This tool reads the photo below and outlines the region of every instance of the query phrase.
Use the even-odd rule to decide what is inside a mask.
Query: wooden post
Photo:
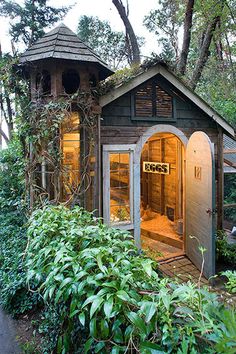
[[[217,172],[218,176],[217,191],[217,229],[219,230],[223,229],[224,209],[223,211],[224,191],[224,166],[223,145],[223,132],[221,127],[219,127],[218,141],[217,144]]]

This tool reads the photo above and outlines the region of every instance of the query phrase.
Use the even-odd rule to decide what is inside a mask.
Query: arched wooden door
[[[195,265],[200,270],[202,266],[203,259],[204,256],[204,263],[203,274],[208,278],[215,274],[215,216],[215,189],[214,152],[213,145],[207,135],[203,132],[198,131],[192,134],[189,140],[186,151],[186,238],[185,240],[186,254]],[[199,248],[202,248],[206,250],[203,255],[203,257]]]

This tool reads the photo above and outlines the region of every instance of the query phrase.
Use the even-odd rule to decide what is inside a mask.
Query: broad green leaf
[[[126,326],[128,327],[126,328],[124,336],[125,336],[125,339],[127,342],[130,337],[133,330],[133,326],[132,325],[128,325],[130,326]]]
[[[97,296],[96,300],[95,298],[94,301],[92,303],[90,310],[90,319],[92,318],[94,314],[98,309],[103,302],[105,300],[101,297]]]
[[[63,291],[59,290],[58,290],[56,294],[55,301],[55,303],[58,303],[59,299],[62,297],[63,293]]]
[[[154,343],[146,341],[140,343],[140,349],[142,354],[167,354],[167,352],[162,351],[160,346]]]
[[[119,326],[114,332],[113,336],[113,340],[118,343],[123,343],[124,339],[123,338],[123,334]]]
[[[171,298],[170,295],[166,294],[166,296],[164,296],[163,295],[162,300],[167,311],[169,310],[171,302]]]
[[[102,257],[101,254],[98,254],[96,258],[97,258],[97,261],[99,269],[104,273],[107,273],[107,268],[103,265],[102,261]]]
[[[82,311],[79,315],[79,320],[83,327],[85,324],[85,313],[83,312]]]
[[[72,312],[71,311],[69,317],[72,318],[81,310],[77,309]]]
[[[93,342],[93,338],[89,338],[86,342],[84,348],[84,354],[86,354],[90,351],[91,352],[90,350]]]
[[[112,312],[114,299],[112,295],[106,302],[105,300],[104,307],[104,312],[107,318],[109,319],[111,315]]]
[[[145,272],[147,273],[150,278],[151,276],[153,271],[152,268],[152,261],[150,260],[145,260],[142,264]]]
[[[146,325],[142,318],[138,316],[138,314],[134,312],[129,312],[127,315],[127,316],[132,323],[144,334],[146,333]]]
[[[141,307],[141,311],[145,314],[145,320],[147,323],[150,322],[150,321],[156,312],[157,308],[156,304],[153,302],[144,302]]]
[[[49,290],[49,298],[52,298],[52,296],[56,288],[56,285],[53,285]]]
[[[73,279],[70,277],[66,278],[62,281],[62,282],[60,286],[60,288],[62,288],[69,283],[73,282]]]
[[[97,295],[93,295],[89,297],[88,297],[83,304],[82,307],[83,308],[89,304],[90,303],[94,301],[97,297]]]
[[[90,330],[90,334],[92,337],[96,337],[97,336],[97,332],[96,319],[94,318],[93,317],[90,321],[89,326]]]
[[[62,351],[63,340],[63,336],[61,336],[58,338],[57,345],[57,353],[61,353]]]
[[[130,301],[130,298],[128,294],[123,290],[119,290],[118,292],[117,290],[116,296],[122,300],[128,302]]]
[[[102,319],[100,324],[102,337],[105,339],[108,337],[109,331],[109,326],[107,321],[103,319]]]
[[[119,354],[120,352],[120,347],[118,346],[116,346],[112,348],[111,354]]]
[[[99,342],[97,345],[96,343],[95,349],[95,353],[99,353],[105,346],[105,343],[103,341]]]

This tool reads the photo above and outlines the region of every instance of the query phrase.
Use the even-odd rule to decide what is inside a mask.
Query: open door
[[[203,272],[204,276],[208,278],[215,274],[215,222],[214,218],[215,214],[215,191],[214,154],[213,145],[207,135],[203,132],[198,131],[192,134],[189,140],[186,151],[186,239],[185,243],[186,250],[186,254],[196,267],[200,270],[202,266],[203,257],[204,257],[204,265]],[[199,246],[206,249],[203,256],[202,255]]]

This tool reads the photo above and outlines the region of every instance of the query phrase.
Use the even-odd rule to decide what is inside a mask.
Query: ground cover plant
[[[33,213],[28,231],[27,267],[29,288],[36,285],[51,314],[48,311],[40,330],[50,334],[50,338],[44,340],[50,350],[56,349],[58,353],[173,353],[236,353],[236,321],[233,309],[227,309],[218,303],[216,295],[193,284],[177,284],[161,278],[156,270],[156,263],[138,252],[129,233],[107,227],[93,217],[93,215],[78,207],[71,210],[59,205],[58,207],[46,207]]]

